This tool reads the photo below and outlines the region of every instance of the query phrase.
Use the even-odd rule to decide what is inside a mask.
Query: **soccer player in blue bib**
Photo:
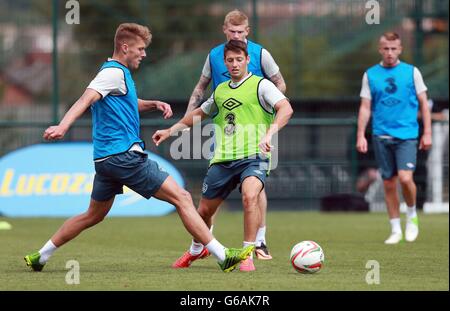
[[[84,213],[68,219],[43,247],[37,252],[25,256],[26,263],[35,271],[41,271],[48,260],[55,250],[77,236],[84,230],[102,221],[111,209],[115,196],[122,193],[124,185],[148,199],[152,196],[175,205],[178,213],[185,227],[194,238],[200,240],[217,259],[221,269],[226,272],[232,271],[241,261],[246,259],[254,250],[254,246],[238,249],[227,249],[216,240],[196,210],[189,193],[178,185],[173,178],[161,169],[155,161],[150,160],[144,151],[145,145],[140,136],[140,123],[139,112],[157,110],[162,111],[164,119],[172,116],[170,105],[159,101],[138,99],[135,86],[130,70],[136,70],[146,55],[145,49],[151,43],[151,33],[147,27],[132,23],[120,24],[116,32],[114,42],[114,54],[101,67],[95,79],[91,82],[82,96],[77,100],[57,126],[52,126],[46,129],[43,136],[47,140],[57,140],[62,139],[73,123],[90,107],[92,112],[95,176],[89,209]]]
[[[250,59],[248,66],[248,71],[255,75],[268,79],[284,94],[286,91],[286,85],[282,75],[278,66],[269,52],[259,44],[247,39],[250,30],[248,18],[244,13],[238,10],[233,10],[226,15],[224,20],[223,31],[226,37],[227,41],[234,40],[239,40],[247,43],[247,49]],[[213,92],[220,83],[230,80],[231,78],[224,61],[224,42],[211,50],[206,59],[200,78],[191,95],[185,116],[199,106],[203,101],[203,96],[211,80]],[[266,243],[266,223],[267,201],[266,191],[263,189],[260,194],[258,202],[261,218],[256,240],[256,258],[263,260],[268,260],[272,259]],[[202,247],[197,247],[193,241],[190,250],[191,256],[186,256],[178,260],[176,264],[184,267],[189,266],[192,261],[202,256]]]
[[[427,150],[432,146],[431,123],[430,112],[428,107],[427,90],[419,70],[415,67],[399,60],[402,49],[401,41],[399,35],[393,32],[387,32],[382,35],[379,41],[379,52],[382,57],[381,63],[374,65],[365,72],[360,95],[361,101],[358,119],[357,142],[356,148],[359,152],[366,153],[368,149],[365,133],[368,122],[372,120],[373,146],[376,160],[384,182],[385,200],[391,225],[391,234],[384,244],[397,244],[403,239],[403,235],[400,223],[400,202],[397,189],[397,183],[400,182],[404,200],[407,206],[407,216],[405,234],[406,241],[411,242],[415,241],[419,232],[418,218],[416,211],[416,186],[413,178],[413,174],[416,167],[416,157],[419,131],[418,120],[419,107],[423,120],[424,131],[419,143],[419,149]]]

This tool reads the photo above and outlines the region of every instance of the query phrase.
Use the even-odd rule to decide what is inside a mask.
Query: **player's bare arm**
[[[202,101],[204,96],[205,91],[207,87],[211,80],[211,78],[206,77],[202,74],[191,95],[185,115],[186,116],[192,111],[198,107]]]
[[[358,118],[357,139],[356,147],[358,151],[362,153],[366,153],[368,150],[367,141],[365,137],[365,131],[371,115],[371,100],[362,97],[361,101]]]
[[[44,131],[43,138],[50,141],[62,139],[71,126],[85,111],[90,106],[97,101],[101,99],[101,95],[96,91],[92,89],[86,89],[82,96],[76,101],[65,115],[59,124],[55,126],[51,126]]]
[[[173,113],[171,107],[168,103],[156,100],[146,100],[138,99],[138,108],[139,112],[154,111],[158,110],[162,111],[164,120],[169,118],[172,117]]]
[[[280,71],[279,72],[275,74],[271,77],[270,76],[270,81],[272,81],[279,90],[284,94],[285,94],[286,90],[286,84],[282,75]]]
[[[288,122],[291,117],[292,117],[293,111],[292,107],[287,99],[283,99],[276,103],[274,107],[276,111],[276,115],[275,119],[268,130],[266,134],[262,139],[259,145],[260,149],[264,152],[270,152],[272,148],[271,141],[273,135],[282,129]]]
[[[420,140],[419,147],[419,149],[427,150],[431,148],[432,144],[432,136],[431,121],[431,117],[430,110],[428,106],[428,100],[426,92],[423,92],[418,95],[418,100],[419,102],[423,125],[423,134]]]
[[[194,110],[185,116],[170,128],[156,131],[152,137],[152,139],[156,146],[157,146],[167,139],[170,135],[174,135],[180,131],[184,129],[192,127],[196,123],[200,122],[208,117],[208,115],[204,113],[200,107]]]

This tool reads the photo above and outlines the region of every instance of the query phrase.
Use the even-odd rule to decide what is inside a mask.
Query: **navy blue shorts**
[[[118,194],[122,194],[124,185],[141,195],[147,199],[157,192],[165,180],[169,176],[167,172],[163,171],[156,162],[149,159],[147,154],[134,151],[129,151],[124,153],[112,156],[101,162],[95,162],[95,168],[96,174],[94,180],[93,188],[91,198],[97,201],[106,201]]]
[[[402,140],[402,139],[386,137],[386,138],[373,135],[373,144],[375,157],[379,167],[383,179],[389,179],[396,175],[399,170],[409,170],[414,171],[416,167],[417,139]]]
[[[212,199],[219,198],[226,199],[231,192],[235,189],[238,184],[242,184],[245,178],[252,176],[256,177],[261,181],[264,189],[265,182],[269,167],[269,161],[266,159],[255,158],[257,159],[244,159],[214,164],[209,167],[208,171],[203,183],[202,192],[202,196],[207,199]]]

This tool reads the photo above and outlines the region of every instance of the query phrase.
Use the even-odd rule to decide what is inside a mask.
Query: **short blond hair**
[[[229,12],[225,17],[224,21],[224,25],[229,24],[237,26],[238,25],[248,24],[248,17],[242,12],[236,9],[234,10]]]
[[[148,27],[134,23],[123,23],[118,26],[115,36],[114,41],[115,50],[118,50],[122,44],[126,43],[131,40],[135,40],[137,37],[141,38],[144,42],[147,47],[151,43],[152,35]]]
[[[388,32],[383,33],[382,38],[384,37],[387,41],[391,41],[400,40],[401,42],[400,35],[397,33],[392,31],[388,31]]]

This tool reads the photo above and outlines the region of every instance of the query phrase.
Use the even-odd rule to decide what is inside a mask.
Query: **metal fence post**
[[[252,31],[254,39],[254,41],[259,42],[258,37],[258,26],[259,22],[257,8],[258,0],[252,0],[252,14],[253,16],[252,21],[253,27]]]
[[[52,91],[52,120],[53,124],[57,124],[59,120],[58,110],[59,100],[59,89],[58,66],[58,0],[52,0],[52,36],[53,34],[52,59],[53,57],[52,64],[53,89]]]
[[[352,134],[350,142],[351,146],[350,145],[351,151],[351,176],[352,188],[355,192],[357,190],[356,187],[357,176],[358,168],[358,159],[356,147],[357,126],[357,120],[356,122],[352,127]]]

